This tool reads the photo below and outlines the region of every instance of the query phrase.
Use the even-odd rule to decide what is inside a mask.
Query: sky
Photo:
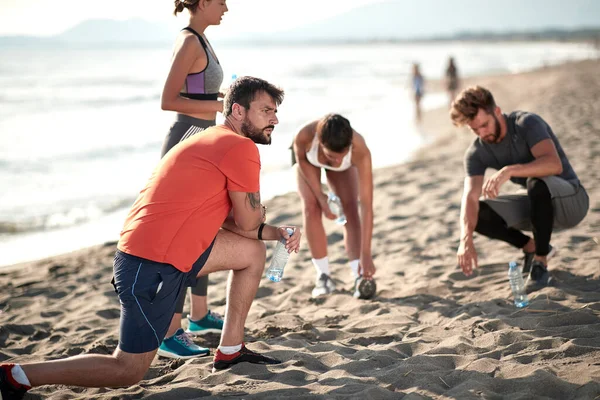
[[[0,35],[20,35],[47,36],[61,33],[85,20],[92,19],[120,19],[140,18],[150,21],[170,23],[178,26],[187,22],[187,14],[176,18],[172,15],[174,2],[166,0],[152,0],[128,3],[121,0],[78,1],[68,0],[0,0]],[[229,11],[225,16],[220,27],[211,36],[227,37],[244,32],[265,32],[281,30],[328,18],[366,4],[373,4],[382,0],[304,0],[300,1],[280,0],[227,0]]]

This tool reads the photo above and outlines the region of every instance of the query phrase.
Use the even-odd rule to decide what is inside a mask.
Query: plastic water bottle
[[[328,205],[330,209],[337,217],[334,222],[339,225],[345,225],[347,221],[343,211],[340,198],[332,192],[328,192]]]
[[[529,301],[525,289],[525,284],[522,275],[522,273],[516,261],[511,261],[509,264],[508,276],[509,278],[510,284],[514,299],[514,303],[517,308],[521,308],[525,307],[529,305]]]
[[[266,276],[273,282],[280,282],[282,278],[285,266],[288,260],[290,255],[285,247],[286,242],[285,238],[281,237],[278,241],[272,255],[271,262],[269,267],[266,272]],[[286,228],[289,235],[292,235],[295,231],[291,228]]]
[[[228,86],[229,88],[238,77],[235,73],[231,75],[231,79]]]

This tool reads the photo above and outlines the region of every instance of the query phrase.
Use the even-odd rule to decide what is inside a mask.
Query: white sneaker
[[[322,273],[316,281],[314,289],[312,291],[312,297],[314,298],[323,295],[329,294],[336,290],[335,284],[327,274]]]

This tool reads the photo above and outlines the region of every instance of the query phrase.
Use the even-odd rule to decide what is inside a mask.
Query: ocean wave
[[[144,79],[134,79],[126,77],[105,77],[101,78],[90,78],[80,79],[58,80],[47,85],[52,88],[67,88],[65,89],[77,88],[84,91],[87,87],[92,88],[102,87],[103,89],[107,88],[116,87],[120,89],[127,88],[146,88],[156,86],[157,84],[156,80]],[[161,85],[160,81],[157,85]]]
[[[100,204],[94,200],[81,203],[78,205],[68,207],[43,214],[27,217],[17,220],[6,218],[0,219],[0,234],[9,235],[14,235],[39,231],[45,231],[70,227],[81,225],[88,222],[96,220],[106,215],[119,210],[130,207],[135,200],[135,197],[125,197]]]
[[[38,112],[42,111],[79,108],[86,107],[96,107],[117,106],[148,102],[156,102],[160,101],[160,93],[156,92],[148,95],[140,95],[121,97],[105,97],[91,96],[87,98],[76,98],[46,97],[38,95],[29,97],[7,96],[0,97],[0,107],[5,107],[18,106],[19,109],[24,108]]]
[[[14,160],[4,160],[0,159],[0,171],[17,174],[20,173],[43,172],[47,170],[49,165],[60,163],[71,164],[75,165],[80,162],[92,160],[96,161],[101,160],[109,160],[117,158],[123,155],[129,155],[152,152],[157,154],[157,149],[160,149],[161,142],[157,141],[151,141],[135,146],[127,145],[113,146],[83,151],[76,153],[60,155],[61,156],[54,155],[27,160],[22,159]]]

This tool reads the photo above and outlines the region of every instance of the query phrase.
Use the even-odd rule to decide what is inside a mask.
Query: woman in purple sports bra
[[[174,16],[186,9],[190,15],[188,26],[181,31],[176,40],[173,53],[171,68],[165,82],[161,98],[161,109],[176,112],[176,116],[162,147],[161,157],[179,142],[216,124],[216,114],[224,109],[220,89],[223,79],[223,71],[215,52],[204,34],[205,29],[212,25],[220,25],[222,17],[228,10],[225,0],[175,0]],[[208,276],[198,279],[197,284],[192,290],[188,329],[185,333],[181,328],[182,313],[187,290],[181,293],[169,331],[158,350],[159,355],[172,358],[189,358],[208,355],[209,349],[195,345],[189,335],[200,335],[208,333],[220,333],[223,326],[223,318],[208,309],[207,297]]]

